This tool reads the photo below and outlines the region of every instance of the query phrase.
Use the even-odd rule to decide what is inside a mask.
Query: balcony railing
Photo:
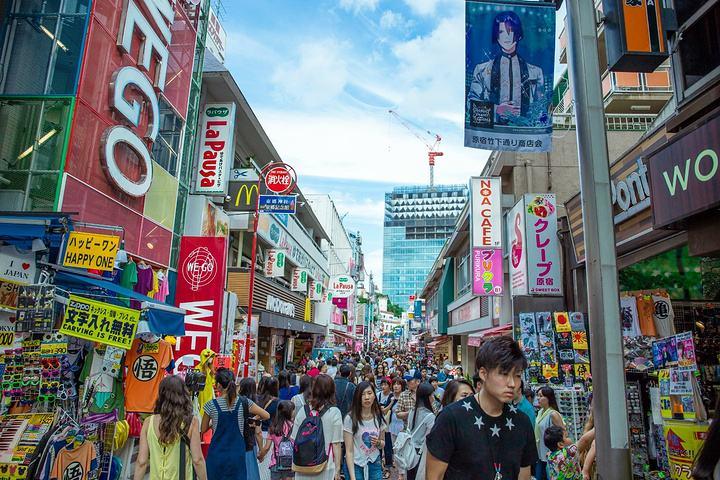
[[[602,86],[604,98],[614,93],[653,93],[657,92],[668,93],[672,93],[670,74],[670,69],[666,67],[662,67],[651,73],[610,72],[606,71],[602,78]]]
[[[647,114],[625,115],[627,114],[605,114],[606,131],[646,131],[651,126],[657,115]],[[557,113],[553,115],[553,128],[557,130],[567,130],[575,128],[575,118],[573,114],[569,113]]]

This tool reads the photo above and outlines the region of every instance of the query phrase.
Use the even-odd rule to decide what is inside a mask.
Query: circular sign
[[[291,191],[294,187],[295,183],[294,172],[284,164],[280,166],[272,167],[265,175],[265,182],[267,189],[276,194],[282,194]]]
[[[184,279],[190,286],[192,291],[198,291],[200,287],[206,286],[212,282],[216,276],[217,264],[215,258],[207,247],[198,247],[189,254],[182,266],[182,274]]]

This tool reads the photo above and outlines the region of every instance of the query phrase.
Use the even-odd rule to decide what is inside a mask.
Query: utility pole
[[[569,70],[574,99],[580,173],[588,299],[588,310],[592,364],[594,422],[596,431],[597,469],[600,480],[628,480],[632,478],[628,442],[628,429],[624,377],[624,368],[614,228],[610,190],[609,164],[603,99],[601,87],[597,39],[596,14],[592,0],[566,0],[568,30]]]

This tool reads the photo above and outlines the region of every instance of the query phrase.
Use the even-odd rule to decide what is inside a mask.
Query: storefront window
[[[5,210],[21,210],[50,211],[54,210],[56,193],[60,177],[66,137],[68,133],[71,99],[55,99],[46,101],[21,99],[0,99],[0,136],[3,140],[0,144],[0,202]]]
[[[716,301],[720,300],[720,260],[712,258],[690,257],[687,247],[682,247],[643,261],[621,270],[619,274],[620,287],[621,291],[629,291],[663,289],[667,291],[673,300],[697,300]]]
[[[461,297],[470,290],[470,255],[468,254],[458,260],[456,268],[456,299]]]
[[[0,56],[1,74],[0,93],[22,95],[65,94],[74,94],[82,55],[83,40],[89,7],[89,0],[54,0],[50,1],[28,0],[14,3],[14,10],[3,21],[0,30],[9,33],[3,37],[4,42]]]

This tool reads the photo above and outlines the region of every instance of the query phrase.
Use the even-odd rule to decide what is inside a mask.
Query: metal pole
[[[574,111],[576,119],[585,248],[591,354],[592,358],[593,404],[596,433],[597,470],[600,480],[623,480],[632,478],[628,442],[628,430],[620,315],[614,228],[611,206],[609,164],[598,53],[596,17],[593,0],[566,0],[567,16],[570,79],[575,103]]]
[[[257,184],[257,192],[256,207],[254,212],[253,227],[253,238],[251,250],[251,266],[249,282],[248,303],[246,330],[245,352],[243,370],[243,377],[248,377],[250,360],[249,358],[250,352],[252,316],[253,310],[253,299],[257,250],[257,234],[259,215],[259,201],[264,174],[267,168],[273,164],[271,163],[259,172]],[[259,334],[259,324],[258,326],[258,336]]]

